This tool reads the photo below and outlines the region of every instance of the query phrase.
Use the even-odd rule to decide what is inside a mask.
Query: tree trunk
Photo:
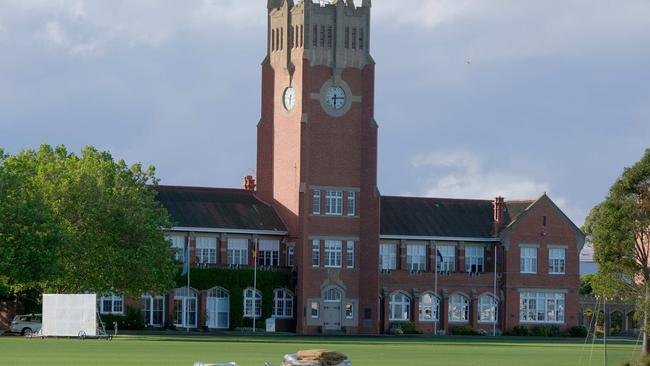
[[[650,297],[650,286],[649,288],[646,281],[645,294],[645,298],[643,304],[643,327],[641,330],[643,333],[643,344],[641,348],[641,358],[647,357],[650,352],[650,345],[648,342],[648,301]]]

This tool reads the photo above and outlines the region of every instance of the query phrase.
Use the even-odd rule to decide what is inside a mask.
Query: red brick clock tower
[[[274,205],[289,229],[290,242],[295,246],[297,274],[296,307],[297,332],[306,334],[325,333],[374,334],[379,332],[379,287],[378,254],[379,232],[379,194],[377,188],[377,125],[374,119],[374,63],[369,52],[371,1],[365,0],[357,8],[351,0],[323,1],[319,4],[312,1],[268,0],[268,53],[262,65],[262,113],[258,128],[258,192],[261,198]]]

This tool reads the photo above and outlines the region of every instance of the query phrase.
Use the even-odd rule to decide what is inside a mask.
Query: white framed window
[[[496,298],[492,295],[488,294],[484,294],[479,297],[478,302],[478,317],[479,322],[484,322],[493,323],[496,321],[498,312],[498,302]]]
[[[295,247],[293,246],[288,246],[287,249],[287,266],[290,267],[294,267],[295,265]]]
[[[312,196],[312,213],[316,215],[320,215],[321,213],[321,191],[317,190],[314,190]]]
[[[470,246],[465,248],[465,272],[472,273],[480,273],[484,271],[484,247],[478,247]]]
[[[469,306],[470,302],[468,297],[462,294],[456,293],[450,297],[449,302],[449,321],[456,322],[465,322],[469,321]]]
[[[356,214],[356,192],[348,192],[347,203],[347,215],[350,216],[355,216]]]
[[[455,254],[456,250],[455,246],[451,245],[441,245],[436,247],[437,252],[436,255],[437,270],[440,272],[455,272]]]
[[[274,318],[293,318],[293,294],[289,291],[285,289],[275,289],[274,292],[273,315]]]
[[[166,239],[171,243],[171,247],[175,249],[175,257],[177,261],[183,261],[184,259],[185,241],[185,236],[175,235],[169,235],[171,236],[166,236]]]
[[[520,273],[537,273],[537,247],[520,247]]]
[[[325,240],[325,268],[342,268],[342,241],[338,240]]]
[[[431,322],[439,320],[439,311],[440,301],[438,296],[431,292],[425,292],[420,296],[419,309],[420,310],[419,319],[422,322]]]
[[[320,240],[313,240],[312,243],[312,266],[315,267],[320,267]]]
[[[119,295],[111,294],[109,295],[103,296],[98,299],[97,304],[98,310],[100,314],[124,314],[124,295]]]
[[[276,267],[279,266],[279,247],[280,245],[278,240],[259,240],[258,245],[259,252],[257,257],[257,261],[259,266],[272,266]]]
[[[311,302],[310,311],[310,315],[312,319],[316,319],[319,318],[319,303],[317,302]]]
[[[197,327],[197,316],[198,294],[194,289],[188,289],[188,287],[174,289],[174,325],[178,327],[186,327],[193,328]]]
[[[355,242],[353,241],[347,241],[346,246],[346,264],[347,268],[354,268],[355,264]]]
[[[248,288],[244,290],[244,318],[260,318],[262,313],[262,295],[260,291],[252,288]]]
[[[208,291],[206,299],[206,327],[213,329],[225,329],[229,328],[230,293],[226,289],[219,287],[214,287]]]
[[[406,295],[400,292],[391,295],[389,303],[390,311],[390,321],[410,321],[410,298]]]
[[[549,248],[549,274],[565,274],[565,263],[566,265],[565,256],[565,248]]]
[[[228,250],[227,248],[228,256],[228,264],[233,265],[248,265],[248,246],[249,242],[248,239],[232,238],[228,238]]]
[[[157,327],[162,327],[164,324],[165,304],[164,297],[165,296],[144,294],[142,297],[144,305],[143,310],[143,320],[146,326]]]
[[[426,245],[412,244],[407,244],[407,266],[409,271],[426,271]]]
[[[564,323],[565,317],[565,294],[561,292],[544,292],[522,291],[520,294],[520,322],[525,323]]]
[[[326,208],[325,215],[332,215],[339,216],[343,214],[343,191],[326,191]]]
[[[396,244],[380,244],[380,270],[394,270],[397,268],[396,263]]]
[[[217,239],[213,237],[197,237],[196,242],[196,253],[197,263],[201,263],[216,264],[217,260]]]

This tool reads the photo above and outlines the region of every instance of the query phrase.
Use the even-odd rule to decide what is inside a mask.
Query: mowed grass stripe
[[[18,337],[0,337],[0,365],[167,365],[192,366],[194,361],[217,362],[235,361],[242,366],[261,366],[265,360],[277,365],[285,354],[294,352],[300,349],[323,348],[333,349],[348,354],[355,366],[410,365],[483,365],[487,366],[532,365],[582,365],[591,366],[602,365],[603,348],[600,344],[595,345],[592,352],[591,342],[587,343],[570,339],[551,339],[547,340],[503,338],[399,338],[391,337],[369,338],[272,337],[224,336],[213,337],[197,336],[121,336],[110,342],[101,340],[51,339],[25,339]],[[634,359],[639,348],[633,343],[616,343],[608,346],[609,365],[620,365],[624,360]],[[588,363],[591,354],[592,360]]]

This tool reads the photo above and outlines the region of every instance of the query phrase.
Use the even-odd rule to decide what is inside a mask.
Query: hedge
[[[254,277],[254,269],[211,268],[190,268],[190,287],[200,291],[207,290],[217,286],[222,287],[230,291],[230,327],[234,329],[245,325],[243,317],[243,293],[246,288],[253,287]],[[288,288],[289,284],[289,273],[285,272],[279,272],[263,271],[257,270],[257,288],[262,294],[262,319],[268,318],[272,316],[272,312],[274,295],[274,290],[280,288]],[[181,276],[179,272],[176,278],[176,283],[177,287],[182,287],[187,286],[187,276]]]

